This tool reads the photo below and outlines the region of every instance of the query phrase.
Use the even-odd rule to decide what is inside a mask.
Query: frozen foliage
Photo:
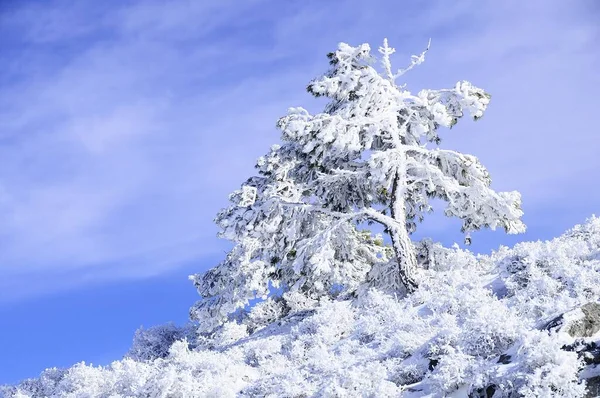
[[[519,192],[493,192],[488,172],[475,156],[438,148],[440,127],[452,128],[464,114],[479,120],[489,104],[490,95],[465,80],[449,89],[424,90],[415,95],[396,84],[396,78],[423,61],[425,53],[414,57],[409,67],[396,73],[392,72],[390,56],[395,51],[385,43],[380,49],[379,69],[367,43],[354,48],[343,43],[329,55],[330,71],[308,84],[308,91],[316,96],[330,99],[323,112],[313,115],[303,108],[293,108],[277,122],[282,141],[257,161],[258,176],[250,178],[230,196],[232,204],[218,214],[216,221],[221,229],[220,236],[233,242],[234,246],[222,263],[210,271],[191,277],[202,298],[190,311],[204,331],[210,331],[227,321],[234,312],[247,306],[250,300],[269,297],[272,289],[303,295],[308,303],[321,298],[350,297],[371,286],[393,295],[415,291],[421,278],[411,234],[427,212],[432,210],[430,199],[439,198],[446,202],[445,214],[462,220],[462,229],[465,233],[485,227],[502,227],[509,233],[524,232]],[[287,299],[265,304],[263,317],[275,319],[287,312]],[[358,229],[364,224],[380,224],[386,237]]]
[[[106,367],[95,367],[80,363],[67,370],[50,369],[44,372],[40,379],[25,381],[17,389],[5,391],[6,396],[21,397],[137,397],[230,397],[247,385],[247,380],[257,378],[258,371],[245,363],[242,357],[236,357],[233,352],[224,355],[218,352],[206,351],[188,351],[187,342],[177,342],[171,346],[169,357],[152,361],[136,361],[130,358],[117,361]]]
[[[600,257],[598,251],[600,244],[600,218],[592,217],[585,225],[576,227],[560,237],[548,242],[529,242],[517,244],[513,249],[503,247],[490,258],[498,265],[506,290],[506,300],[520,310],[519,316],[532,322],[555,315],[587,302],[597,300],[600,295]]]
[[[412,295],[398,298],[372,288],[360,292],[353,298],[309,300],[299,293],[286,292],[279,298],[271,298],[254,307],[246,314],[228,322],[211,333],[199,334],[173,344],[167,356],[150,360],[123,359],[103,368],[80,364],[66,370],[49,369],[38,378],[4,390],[7,397],[411,397],[517,397],[564,398],[585,397],[585,380],[600,375],[600,353],[592,359],[586,347],[596,349],[600,333],[584,338],[574,337],[554,325],[556,316],[564,314],[562,323],[574,322],[583,304],[599,301],[600,218],[594,217],[550,242],[521,243],[511,249],[503,248],[489,256],[478,256],[458,248],[444,248],[429,241],[416,245],[424,258],[420,285]],[[136,336],[137,345],[146,346],[157,339],[145,337],[147,330]],[[164,329],[170,337],[176,329],[170,326],[153,333],[161,342]]]
[[[138,329],[134,335],[133,344],[126,356],[136,360],[144,361],[145,360],[152,360],[158,358],[164,358],[168,356],[171,345],[176,341],[182,340],[192,334],[193,330],[191,326],[181,328],[171,324],[165,324],[146,329],[142,328]]]

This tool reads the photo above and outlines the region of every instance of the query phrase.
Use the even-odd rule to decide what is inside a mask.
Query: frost
[[[257,193],[256,187],[248,186],[244,185],[242,188],[240,203],[237,205],[241,207],[246,207],[250,206],[254,204],[256,199],[256,191]]]

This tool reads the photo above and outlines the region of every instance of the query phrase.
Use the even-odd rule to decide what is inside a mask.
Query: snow
[[[264,305],[255,307],[255,317],[229,321],[208,336],[170,327],[160,327],[154,331],[160,338],[151,339],[152,328],[139,335],[131,352],[144,354],[117,361],[106,367],[96,367],[82,363],[65,370],[49,369],[39,378],[5,390],[6,397],[155,396],[233,397],[237,396],[422,397],[466,397],[468,393],[494,384],[499,398],[516,391],[527,397],[583,397],[585,386],[579,378],[597,375],[597,368],[589,367],[580,375],[581,364],[576,353],[561,350],[574,339],[536,326],[548,314],[600,299],[597,281],[597,256],[600,251],[600,218],[593,218],[553,241],[520,243],[511,249],[504,247],[489,256],[478,256],[458,248],[448,249],[435,244],[434,263],[421,271],[425,281],[414,294],[400,299],[371,289],[352,299],[323,299],[317,302],[298,302],[298,297],[287,297],[297,305],[289,314],[272,323],[258,314],[265,311]],[[568,269],[570,274],[583,275],[576,285],[565,279],[546,288],[546,275],[560,275]],[[174,343],[167,336],[169,332],[188,338]],[[507,285],[507,291],[499,296],[490,288]],[[500,355],[510,355],[510,363],[499,362]],[[166,351],[156,341],[172,346]],[[518,290],[514,286],[514,279],[521,281]],[[151,358],[150,351],[159,357]]]

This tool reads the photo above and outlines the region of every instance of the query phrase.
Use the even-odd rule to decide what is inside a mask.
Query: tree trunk
[[[390,207],[391,213],[391,217],[397,221],[400,227],[395,226],[388,228],[399,269],[400,282],[404,285],[408,293],[414,292],[418,286],[415,275],[417,264],[416,256],[413,245],[406,227],[406,211],[404,193],[405,184],[402,171],[398,171],[394,179],[391,195],[391,203]]]

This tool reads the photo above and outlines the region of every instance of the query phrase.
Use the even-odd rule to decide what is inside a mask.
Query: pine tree
[[[234,247],[221,264],[205,273],[191,276],[202,298],[191,310],[192,318],[200,320],[203,330],[212,329],[255,298],[268,296],[273,287],[284,292],[297,292],[308,298],[355,293],[361,287],[375,286],[383,290],[410,293],[418,287],[417,258],[410,235],[427,212],[432,210],[430,199],[439,198],[448,203],[444,214],[462,219],[462,231],[466,233],[485,227],[491,228],[502,227],[509,233],[524,232],[525,226],[521,221],[520,196],[518,192],[495,192],[490,187],[491,179],[483,165],[473,156],[439,148],[438,127],[452,128],[466,111],[475,120],[481,118],[491,98],[487,93],[465,81],[458,82],[453,89],[423,90],[415,96],[395,81],[409,70],[423,62],[426,51],[414,57],[408,67],[394,74],[389,57],[395,52],[385,41],[380,50],[381,72],[377,69],[368,44],[355,47],[342,43],[335,52],[328,54],[330,68],[328,72],[308,85],[308,92],[317,97],[328,97],[330,101],[322,113],[312,115],[303,108],[292,108],[276,125],[281,132],[282,144],[273,146],[267,155],[259,159],[257,164],[258,176],[252,177],[230,196],[232,205],[218,213],[216,221],[221,228],[220,236],[233,241]],[[384,236],[359,228],[372,223],[381,225],[391,241],[391,246],[384,244]]]

